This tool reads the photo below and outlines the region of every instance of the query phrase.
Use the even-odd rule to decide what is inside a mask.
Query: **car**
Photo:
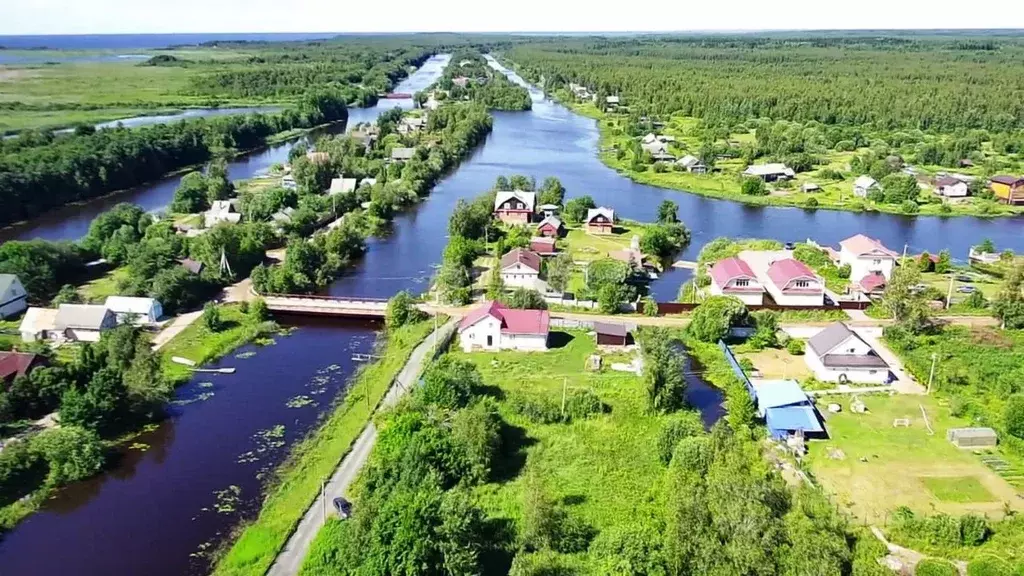
[[[336,497],[331,501],[340,520],[345,520],[351,516],[352,509],[352,505],[349,501],[342,497]]]
[[[960,282],[962,282],[969,283],[974,281],[973,277],[966,275],[962,274],[957,276],[956,275],[956,280]]]
[[[785,243],[784,248],[786,250],[791,251],[795,249],[795,244],[792,242],[789,242]]]
[[[957,292],[969,294],[975,292],[976,290],[977,289],[972,286],[961,286],[957,288]]]

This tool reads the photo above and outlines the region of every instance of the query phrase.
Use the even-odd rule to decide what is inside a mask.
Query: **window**
[[[875,266],[880,266],[881,264],[881,259],[874,259],[872,263]]]
[[[745,287],[749,286],[749,280],[747,279],[737,279],[734,284],[737,287]]]
[[[810,282],[806,280],[798,280],[794,285],[798,288],[809,288],[810,286]]]

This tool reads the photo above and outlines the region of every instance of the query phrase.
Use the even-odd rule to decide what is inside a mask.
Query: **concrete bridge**
[[[270,311],[305,315],[328,316],[358,318],[384,318],[388,299],[366,298],[353,298],[312,295],[268,294],[263,297]]]

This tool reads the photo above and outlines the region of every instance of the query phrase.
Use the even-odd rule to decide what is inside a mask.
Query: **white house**
[[[891,277],[896,261],[897,255],[883,245],[880,241],[861,234],[857,234],[840,242],[839,261],[840,265],[849,265],[851,270],[850,278],[856,282],[867,276],[881,274],[887,282]]]
[[[738,257],[731,257],[716,262],[709,271],[711,281],[709,288],[711,295],[717,295],[734,296],[746,304],[759,306],[763,304],[764,287],[760,283],[748,264]]]
[[[113,312],[118,323],[125,323],[130,317],[135,325],[155,324],[163,314],[162,306],[160,302],[152,298],[139,297],[111,296],[105,300],[105,307]]]
[[[117,323],[114,313],[109,310],[104,306],[98,305],[70,304],[60,304],[54,321],[55,327],[54,333],[49,334],[51,338],[74,341],[99,342],[102,332],[116,327]]]
[[[936,180],[937,193],[945,197],[956,198],[960,198],[968,196],[969,192],[968,183],[953,176],[945,176]]]
[[[795,177],[795,171],[784,164],[780,163],[763,164],[749,165],[743,173],[744,175],[758,177],[766,182],[770,182],[778,180],[786,180]]]
[[[234,224],[240,222],[242,215],[235,210],[236,200],[218,200],[213,202],[210,209],[203,214],[205,226],[208,228],[222,222],[228,222]]]
[[[56,321],[57,309],[32,307],[27,309],[20,325],[19,330],[23,341],[30,342],[49,339],[51,332],[55,330],[56,326]]]
[[[495,351],[505,349],[528,351],[547,351],[550,318],[547,310],[522,310],[510,309],[495,301],[483,305],[470,312],[460,323],[458,330],[461,348],[466,352],[476,350]]]
[[[890,376],[888,365],[862,338],[841,321],[830,325],[808,340],[805,360],[817,380],[842,383],[849,382],[876,384],[885,384],[889,382]]]
[[[328,195],[333,195],[355,191],[357,186],[357,178],[348,178],[340,177],[332,179],[329,189]]]
[[[512,191],[497,191],[495,198],[493,215],[506,224],[527,224],[532,221],[535,213],[536,193],[517,190]]]
[[[756,276],[758,281],[779,306],[822,306],[824,302],[824,280],[805,264],[792,258],[788,251],[761,251],[745,250],[738,257],[747,263]]]
[[[27,309],[27,292],[17,276],[13,274],[0,274],[0,319],[4,319],[15,316]]]
[[[707,166],[696,157],[691,155],[685,155],[675,163],[682,167],[687,171],[692,173],[701,174],[707,173]]]
[[[281,187],[288,190],[297,190],[297,183],[292,175],[289,174],[282,177],[281,182]]]
[[[879,188],[879,183],[873,178],[867,175],[861,175],[853,182],[853,192],[855,196],[864,198],[873,190]]]
[[[525,288],[539,290],[543,288],[540,278],[540,274],[542,266],[540,254],[520,248],[516,248],[502,256],[500,263],[501,277],[506,287],[513,288]]]

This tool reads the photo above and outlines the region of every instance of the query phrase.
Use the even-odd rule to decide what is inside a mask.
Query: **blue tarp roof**
[[[769,409],[808,403],[808,398],[798,383],[793,380],[769,380],[755,383],[755,392],[759,411],[763,412]]]
[[[812,407],[808,406],[788,406],[790,407],[771,408],[766,411],[766,424],[773,436],[777,436],[781,433],[801,430],[805,432],[822,432],[823,430]]]

